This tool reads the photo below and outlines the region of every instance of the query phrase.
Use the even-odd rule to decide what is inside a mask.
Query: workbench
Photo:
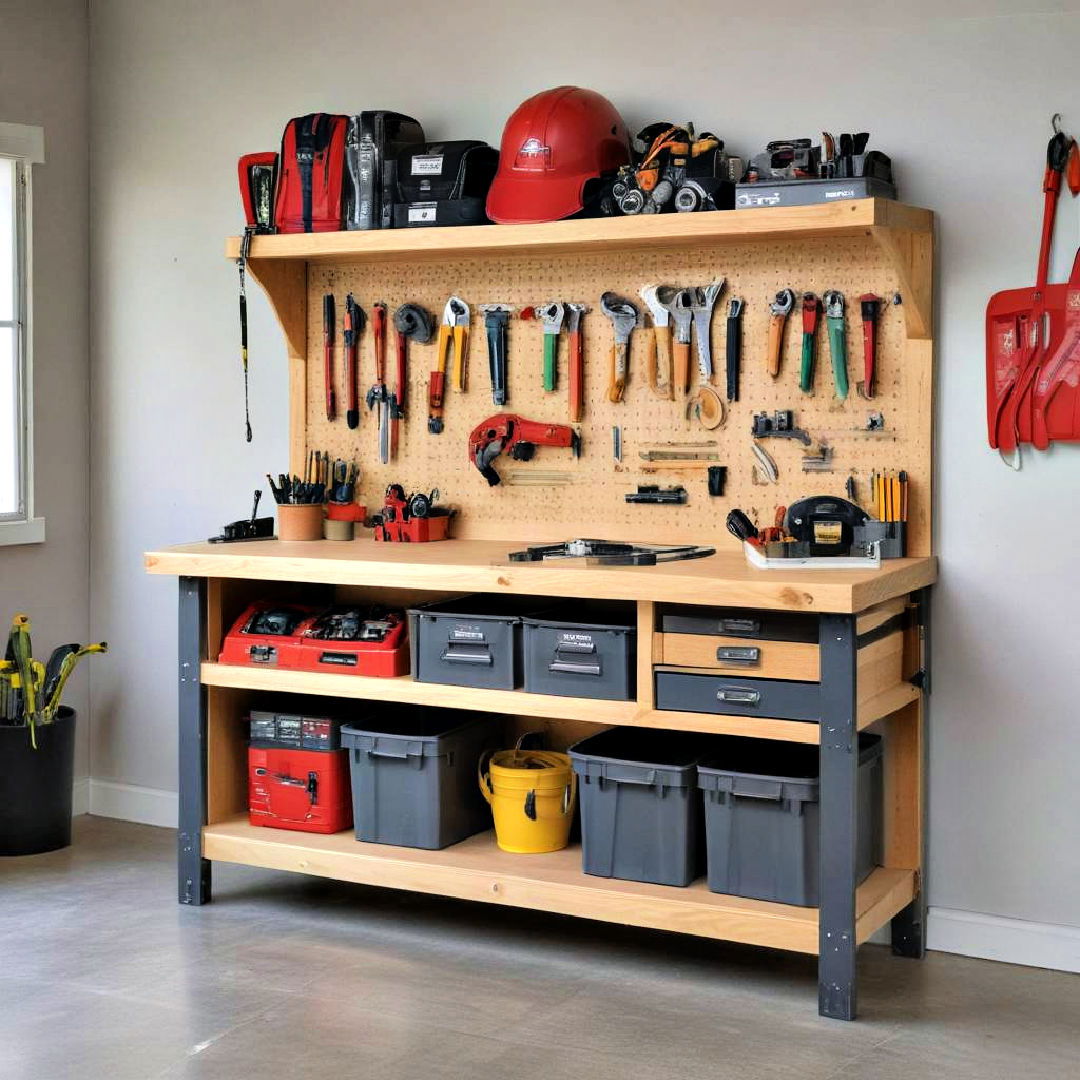
[[[459,512],[453,540],[427,544],[347,542],[191,544],[147,553],[147,571],[179,578],[179,901],[197,905],[210,900],[212,861],[239,863],[796,951],[819,956],[819,1012],[848,1020],[856,1014],[856,948],[889,923],[896,953],[919,958],[924,950],[923,799],[929,589],[937,574],[931,547],[933,215],[927,210],[874,199],[816,206],[504,226],[253,237],[247,269],[267,294],[284,333],[289,389],[289,468],[302,473],[310,449],[359,460],[358,499],[375,511],[388,482],[423,491],[437,485]],[[508,719],[520,731],[541,727],[557,748],[608,725],[642,726],[815,744],[820,747],[821,905],[808,908],[709,893],[704,880],[679,888],[586,876],[578,848],[528,857],[501,852],[489,832],[437,852],[359,843],[351,832],[321,837],[248,825],[245,714],[253,695],[266,692],[475,710]],[[726,498],[709,499],[702,478],[685,507],[634,507],[622,499],[643,470],[636,450],[685,429],[680,403],[655,399],[644,385],[646,334],[634,333],[626,400],[612,405],[604,397],[611,326],[595,312],[586,319],[584,455],[578,462],[542,447],[543,463],[572,471],[574,488],[488,487],[465,455],[467,432],[493,410],[480,376],[466,393],[447,393],[445,433],[428,435],[424,406],[431,355],[414,348],[400,459],[382,466],[375,453],[375,422],[366,411],[358,432],[326,419],[323,406],[321,297],[353,291],[360,303],[416,301],[438,312],[452,292],[478,302],[596,301],[602,288],[635,291],[654,280],[707,283],[722,274],[747,305],[742,392],[725,427],[711,434],[730,473]],[[224,633],[251,600],[376,601],[398,607],[467,592],[632,601],[637,611],[637,695],[630,701],[580,699],[355,676],[222,665],[216,660]],[[814,680],[815,719],[731,711],[675,712],[656,708],[654,671],[668,659],[657,619],[664,604],[808,613],[819,617],[812,672],[776,677]],[[754,570],[722,526],[727,509],[738,505],[760,521],[811,491],[842,495],[849,475],[866,492],[873,473],[904,468],[911,479],[908,558],[888,561],[877,570]],[[797,392],[799,334],[787,334],[781,378],[770,378],[763,359],[771,298],[781,288],[877,293],[892,300],[879,325],[878,392],[873,401],[833,395],[824,356],[813,395]],[[509,563],[507,554],[526,545],[584,535],[616,540],[710,544],[720,550],[710,558],[648,567]],[[749,433],[754,410],[797,407],[798,423],[834,447],[838,470],[810,477],[800,472],[798,444],[772,447],[780,467],[779,483],[762,485],[753,473]],[[870,727],[885,737],[883,865],[855,883],[857,736]],[[565,398],[544,393],[539,381],[539,329],[516,321],[510,335],[510,410],[549,422],[565,416]],[[611,425],[621,425],[627,460],[611,463]],[[483,332],[474,310],[472,364],[481,372]],[[849,363],[857,363],[860,327],[853,317],[847,327]],[[868,431],[868,409],[880,410],[885,428]],[[724,331],[718,317],[711,329],[715,356]],[[371,371],[366,334],[360,368]],[[882,637],[900,614],[906,628]],[[235,259],[240,241],[232,238],[225,253]]]

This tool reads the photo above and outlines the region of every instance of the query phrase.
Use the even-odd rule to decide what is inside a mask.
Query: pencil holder
[[[308,541],[321,540],[323,536],[324,505],[320,504],[281,504],[277,506],[278,528],[278,539],[284,541]]]
[[[906,552],[906,522],[883,522],[870,520],[854,528],[854,546],[860,546],[872,542],[880,542],[880,554],[882,559],[903,558]]]

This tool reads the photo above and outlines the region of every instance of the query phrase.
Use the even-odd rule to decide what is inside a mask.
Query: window
[[[33,516],[32,365],[30,314],[31,276],[30,234],[31,214],[31,168],[34,163],[43,161],[43,134],[40,128],[0,123],[0,544],[39,542],[44,539],[44,521]]]

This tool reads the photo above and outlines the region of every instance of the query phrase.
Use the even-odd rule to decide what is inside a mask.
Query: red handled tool
[[[876,338],[876,326],[882,303],[881,297],[871,293],[864,293],[860,297],[863,337],[864,367],[863,396],[869,399],[874,396],[875,386]]]
[[[359,338],[365,324],[365,312],[356,302],[351,292],[346,297],[343,334],[346,364],[346,372],[347,424],[350,429],[358,428],[360,417],[358,395],[358,352]]]
[[[584,379],[582,317],[589,309],[585,304],[566,303],[566,322],[568,337],[568,376],[569,418],[572,424],[582,421],[584,410]]]
[[[323,312],[324,368],[326,411],[327,421],[333,421],[336,416],[336,401],[333,380],[333,353],[335,337],[335,301],[332,293],[328,293],[324,295]]]
[[[813,292],[804,292],[802,299],[802,321],[803,327],[800,370],[800,389],[805,393],[812,393],[813,387],[815,364],[815,338],[821,311],[821,302]]]
[[[532,421],[514,414],[502,413],[489,417],[474,428],[469,438],[469,458],[492,487],[499,484],[501,479],[492,464],[501,453],[507,452],[516,461],[530,461],[539,445],[571,448],[575,457],[580,456],[580,435],[570,426]]]

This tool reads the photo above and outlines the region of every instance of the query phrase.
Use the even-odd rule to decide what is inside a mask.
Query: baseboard
[[[89,789],[90,781],[88,777],[83,777],[76,780],[73,785],[72,811],[74,816],[84,815],[89,813]]]
[[[174,792],[103,780],[91,779],[89,783],[88,812],[93,815],[118,819],[162,827],[176,828],[178,820],[178,795]]]
[[[1080,927],[1041,923],[974,912],[932,906],[928,912],[927,947],[932,950],[1028,966],[1080,973]]]

